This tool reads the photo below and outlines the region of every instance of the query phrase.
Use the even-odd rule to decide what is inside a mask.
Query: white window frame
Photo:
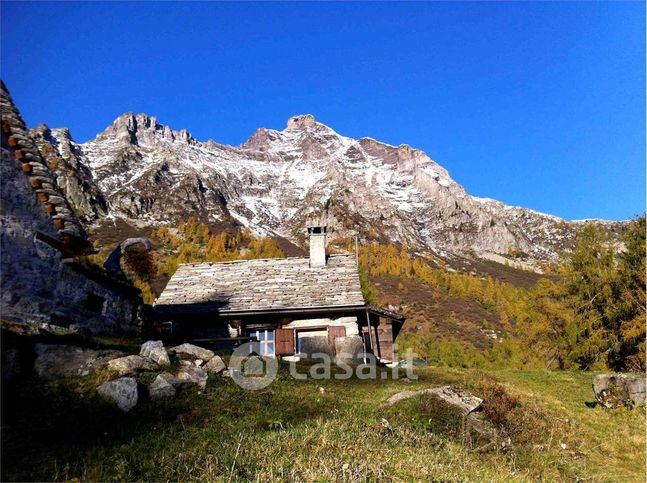
[[[275,338],[275,330],[256,330],[251,333],[250,336],[256,337],[257,341],[255,344],[258,344],[259,349],[258,353],[262,356],[273,357],[275,356],[276,347]],[[272,349],[271,353],[269,352],[268,347],[271,343]],[[261,332],[265,336],[261,340]],[[254,344],[250,347],[250,354],[252,351],[252,347]],[[268,337],[271,336],[271,339]]]

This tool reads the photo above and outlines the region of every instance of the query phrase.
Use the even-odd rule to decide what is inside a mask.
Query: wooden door
[[[346,337],[346,328],[343,326],[328,326],[327,330],[328,332],[328,338],[330,346],[334,351],[335,347],[335,339],[338,337]]]
[[[295,333],[294,329],[275,329],[275,355],[293,355],[295,352]]]
[[[375,356],[380,357],[380,352],[379,341],[377,337],[376,331],[374,326],[371,327],[371,334],[369,334],[367,326],[362,326],[362,335],[367,352],[372,352]]]

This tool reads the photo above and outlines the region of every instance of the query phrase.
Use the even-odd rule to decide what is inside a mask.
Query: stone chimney
[[[308,226],[309,241],[310,267],[322,267],[326,265],[326,252],[325,248],[326,244],[326,226]]]

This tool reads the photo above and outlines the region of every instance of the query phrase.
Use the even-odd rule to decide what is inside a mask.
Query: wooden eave
[[[70,235],[65,235],[65,239],[63,241],[39,231],[36,235],[36,239],[45,243],[60,252],[64,258],[71,258],[77,256],[84,256],[98,253],[99,251],[92,246],[88,241],[81,238]]]
[[[61,262],[71,269],[85,276],[89,279],[103,286],[114,289],[134,298],[139,297],[141,293],[141,290],[127,283],[122,282],[111,277],[106,273],[93,269],[87,267],[71,259],[65,259]]]

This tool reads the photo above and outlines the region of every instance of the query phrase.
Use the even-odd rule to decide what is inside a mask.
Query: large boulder
[[[444,404],[453,408],[462,414],[463,438],[472,445],[480,445],[481,449],[494,446],[504,447],[510,445],[510,440],[499,432],[484,416],[482,412],[483,400],[456,387],[445,386],[414,391],[402,391],[390,397],[383,405],[391,406],[410,398],[425,395],[430,395]]]
[[[141,347],[140,356],[148,358],[155,362],[161,366],[170,365],[170,360],[168,354],[165,349],[162,341],[146,341]]]
[[[220,373],[227,368],[225,363],[221,357],[216,355],[206,363],[203,367],[206,371],[212,373],[216,374]]]
[[[123,355],[123,352],[112,350],[100,350],[86,349],[74,346],[62,345],[36,344],[35,348],[36,354],[36,358],[34,364],[34,370],[40,377],[48,379],[57,378],[67,378],[84,376],[103,366],[110,360]]]
[[[98,393],[117,405],[118,408],[125,412],[129,411],[136,406],[138,399],[137,381],[131,377],[123,377],[118,379],[101,384],[98,388]]]
[[[622,406],[632,407],[644,404],[646,399],[646,380],[644,374],[611,373],[596,375],[593,380],[593,391],[598,402],[608,408],[616,408]]]
[[[164,377],[160,373],[156,378],[149,386],[149,394],[152,399],[166,398],[175,396],[176,392],[176,388]]]
[[[108,367],[112,370],[116,371],[120,376],[131,374],[135,374],[136,372],[149,370],[149,371],[158,369],[158,365],[147,358],[136,355],[132,355],[128,356],[122,357],[108,361]]]
[[[184,343],[171,349],[181,358],[185,359],[190,358],[197,359],[201,359],[204,361],[209,361],[215,355],[213,351],[188,343]]]
[[[179,380],[190,384],[198,386],[203,390],[206,386],[208,376],[207,372],[203,368],[193,365],[191,366],[185,366],[181,367],[176,376]]]
[[[388,407],[406,399],[419,396],[423,394],[430,394],[459,409],[466,415],[480,408],[483,402],[483,400],[457,388],[447,386],[443,387],[433,388],[414,391],[402,391],[390,397],[384,404]]]

